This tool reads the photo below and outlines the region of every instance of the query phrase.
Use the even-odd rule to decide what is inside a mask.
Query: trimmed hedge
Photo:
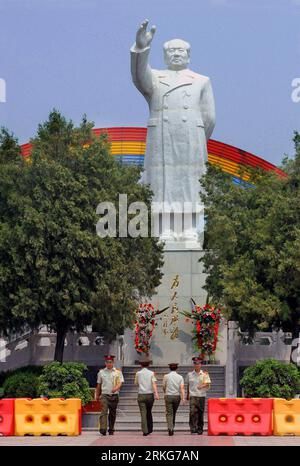
[[[44,396],[48,398],[81,398],[83,406],[93,399],[92,398],[88,382],[84,376],[84,372],[88,369],[83,363],[71,363],[73,362],[65,363],[54,362],[44,366],[42,375],[39,378],[39,382],[38,389],[40,396]]]
[[[89,384],[85,376],[88,368],[83,364],[79,363],[62,363],[54,362],[43,366],[26,366],[10,371],[0,373],[0,397],[11,398],[36,398],[42,396],[49,398],[80,398],[83,405],[92,400]]]
[[[18,372],[8,376],[5,381],[3,385],[3,397],[8,398],[34,398],[38,397],[38,392],[39,376],[35,373],[27,371],[22,372]]]
[[[295,397],[296,394],[300,392],[300,373],[298,368],[292,363],[286,364],[273,359],[267,359],[265,360],[257,361],[256,364],[245,369],[242,379],[240,380],[240,384],[244,391],[246,397],[279,398],[291,399]]]
[[[32,365],[28,365],[28,366],[19,367],[19,368],[12,370],[4,371],[0,372],[0,387],[2,387],[6,379],[11,376],[18,373],[27,373],[29,372],[38,375],[42,374],[43,366]]]

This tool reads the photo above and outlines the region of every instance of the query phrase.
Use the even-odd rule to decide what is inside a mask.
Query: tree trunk
[[[67,332],[65,328],[63,327],[58,327],[56,335],[57,335],[56,340],[55,352],[54,357],[54,361],[56,361],[62,363],[63,361],[64,347],[65,339]]]

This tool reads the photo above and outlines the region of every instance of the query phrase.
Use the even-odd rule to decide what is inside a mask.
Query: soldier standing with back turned
[[[148,361],[142,361],[140,362],[142,369],[136,373],[134,383],[139,386],[138,391],[138,403],[140,411],[141,417],[141,424],[143,435],[144,437],[152,433],[153,429],[153,425],[152,408],[154,403],[154,399],[158,400],[159,398],[157,386],[157,380],[154,372],[148,369],[150,362]]]
[[[174,434],[174,430],[176,415],[179,406],[181,401],[184,403],[185,396],[184,387],[184,380],[182,376],[177,373],[178,363],[169,363],[170,373],[164,376],[163,381],[163,390],[165,395],[166,417],[169,436],[171,436]]]

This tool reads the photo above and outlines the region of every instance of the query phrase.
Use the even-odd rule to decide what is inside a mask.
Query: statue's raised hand
[[[141,25],[137,32],[136,37],[136,47],[139,49],[143,49],[149,46],[151,43],[156,30],[156,26],[152,26],[150,30],[150,31],[147,32],[147,27],[149,22],[148,20],[144,20]]]

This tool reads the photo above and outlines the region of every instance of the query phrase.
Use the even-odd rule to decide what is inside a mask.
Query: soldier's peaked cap
[[[114,361],[115,357],[114,355],[105,355],[104,357],[105,361]]]
[[[196,356],[192,358],[192,360],[194,364],[196,363],[200,364],[199,363],[201,364],[203,361],[201,357],[198,357]]]

